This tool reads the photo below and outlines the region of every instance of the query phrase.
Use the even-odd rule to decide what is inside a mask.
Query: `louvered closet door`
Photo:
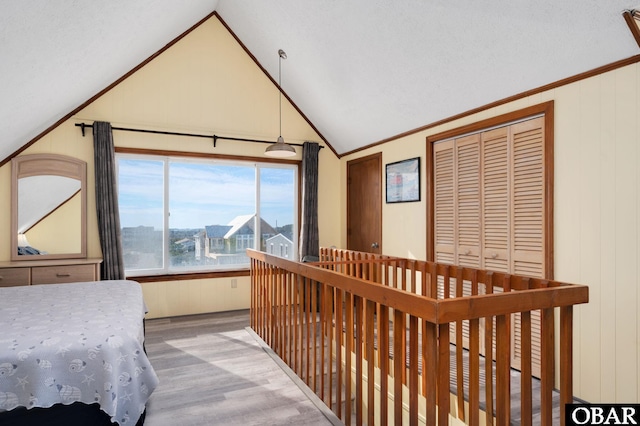
[[[480,141],[480,134],[476,134],[455,140],[456,162],[456,172],[457,180],[456,188],[457,206],[456,210],[457,244],[457,254],[455,263],[461,266],[480,268],[481,232],[482,219],[481,212]]]
[[[513,184],[512,207],[512,249],[511,253],[512,261],[512,273],[536,277],[543,277],[545,268],[544,261],[544,203],[545,199],[544,184],[544,148],[543,117],[512,125],[513,143],[512,178]]]
[[[509,160],[509,128],[505,127],[482,133],[482,187],[483,191],[482,204],[483,222],[482,247],[483,261],[482,268],[502,272],[509,272],[510,262],[510,208],[509,201],[510,197]]]
[[[435,227],[434,231],[435,251],[435,261],[441,263],[455,264],[455,196],[454,187],[455,183],[454,168],[454,141],[452,140],[434,145],[434,189],[435,187],[434,202]]]
[[[544,213],[545,209],[544,160],[544,117],[512,125],[513,141],[512,178],[513,186],[512,194],[511,265],[512,273],[535,277],[544,277],[545,266],[544,261],[545,233]],[[540,312],[535,310],[531,313],[532,355],[532,374],[539,376],[540,372],[541,338]],[[520,314],[515,314],[513,320],[513,328],[512,367],[519,369],[521,357],[521,339]]]

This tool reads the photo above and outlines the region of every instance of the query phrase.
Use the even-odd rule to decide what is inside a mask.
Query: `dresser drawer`
[[[30,268],[2,268],[0,271],[0,287],[30,285]]]
[[[74,282],[95,281],[96,279],[95,272],[96,268],[95,265],[89,264],[87,265],[75,265],[53,266],[34,267],[33,266],[31,284],[49,284]]]

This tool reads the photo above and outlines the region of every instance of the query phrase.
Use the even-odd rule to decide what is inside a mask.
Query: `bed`
[[[42,416],[53,418],[53,424],[60,424],[60,416],[65,419],[61,424],[96,424],[103,421],[107,424],[134,425],[144,422],[145,404],[159,382],[144,350],[144,316],[146,312],[140,284],[134,281],[122,280],[9,287],[0,287],[0,424],[44,424]]]

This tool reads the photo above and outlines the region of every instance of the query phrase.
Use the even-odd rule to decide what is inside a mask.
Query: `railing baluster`
[[[554,385],[554,313],[553,308],[542,309],[541,316],[541,409],[541,425],[551,425],[553,413],[552,406],[552,396]]]
[[[463,339],[463,320],[456,321],[456,343],[455,352],[456,354],[457,398],[458,418],[463,421],[465,420],[465,401],[464,378],[464,371],[465,371],[463,359],[464,346]],[[456,286],[455,293],[456,297],[463,297],[463,268],[458,267],[456,271]]]
[[[410,425],[413,426],[418,426],[418,407],[419,385],[418,379],[419,375],[418,362],[418,344],[419,340],[418,333],[418,317],[411,315],[409,318],[409,365],[409,393]]]
[[[266,326],[267,326],[265,335],[266,341],[272,348],[274,347],[272,338],[273,334],[273,329],[274,323],[273,319],[272,304],[271,302],[272,298],[272,293],[273,281],[275,280],[274,276],[273,271],[275,267],[269,265],[269,277],[266,284],[265,293],[266,322]]]
[[[325,294],[325,316],[324,321],[325,333],[327,344],[326,359],[328,384],[327,385],[328,393],[327,397],[328,405],[331,409],[332,402],[334,381],[333,380],[333,334],[334,333],[333,326],[334,323],[333,318],[333,294],[334,290],[333,287],[327,286]]]
[[[479,318],[474,318],[469,321],[469,425],[476,426],[479,424],[479,416],[480,412],[479,401],[480,362],[479,343]],[[471,291],[472,295],[478,295],[478,280],[477,271],[473,270],[472,274]]]
[[[493,376],[493,361],[494,357],[493,344],[493,327],[494,317],[488,316],[484,318],[485,324],[485,405],[486,403],[485,412],[486,416],[485,423],[488,425],[493,424],[494,411],[493,396],[494,379]],[[485,287],[486,294],[493,294],[494,276],[493,272],[488,272]]]
[[[374,319],[375,303],[370,300],[366,300],[365,318],[366,330],[366,340],[368,343],[366,347],[367,359],[367,425],[374,425],[375,405],[374,401],[375,397],[374,350]]]
[[[349,292],[346,292],[345,308],[346,320],[346,342],[345,346],[346,360],[345,370],[347,375],[345,379],[346,383],[345,396],[346,405],[345,410],[346,417],[345,424],[350,425],[352,420],[352,413],[353,409],[351,401],[352,401],[352,355],[354,348],[354,326],[355,328],[353,312],[354,302],[353,294]]]
[[[278,340],[279,354],[281,358],[285,355],[284,344],[285,343],[284,328],[284,282],[286,274],[286,271],[280,270],[278,275],[278,279],[276,285],[276,299],[277,307],[276,311],[277,317]]]
[[[311,372],[312,376],[311,380],[313,385],[311,387],[314,392],[318,393],[318,352],[320,349],[318,343],[318,336],[317,313],[319,285],[315,280],[311,280],[311,295],[310,318],[311,339],[310,340],[311,345],[309,350],[312,350],[312,359]]]
[[[334,331],[336,352],[336,413],[338,418],[343,419],[342,402],[343,374],[345,374],[342,365],[342,354],[343,346],[342,342],[343,336],[343,291],[340,289],[335,289],[334,309],[335,315]]]
[[[312,280],[308,279],[305,279],[305,297],[304,304],[305,302],[304,312],[305,322],[304,320],[305,328],[304,330],[305,334],[304,338],[305,346],[305,374],[304,379],[307,384],[311,387],[311,355],[310,351],[311,341],[310,316],[311,297],[312,285],[311,286]]]
[[[422,350],[420,355],[422,367],[421,376],[422,379],[421,394],[423,397],[427,395],[428,391],[426,368],[427,362],[427,331],[426,333],[427,321],[423,319],[421,321],[421,337],[422,339],[421,344]],[[427,265],[422,262],[418,264],[421,275],[421,295],[428,295]]]
[[[289,301],[288,299],[289,309],[289,351],[290,365],[294,366],[296,357],[295,346],[295,289],[297,276],[292,272],[289,277]]]
[[[363,365],[363,298],[356,295],[355,298],[355,344],[356,354],[355,358],[356,366],[356,373],[355,377],[356,387],[356,396],[355,400],[356,406],[356,425],[363,425]]]
[[[380,354],[380,359],[379,364],[381,381],[380,386],[381,401],[380,402],[380,426],[387,426],[388,414],[388,378],[390,373],[389,368],[389,315],[390,307],[381,304],[380,309],[380,318],[378,332],[378,350]]]
[[[401,334],[402,348],[402,352],[398,356],[402,363],[401,382],[404,386],[408,384],[407,380],[406,349],[406,315],[405,315],[402,322],[402,326],[400,330]],[[400,270],[402,285],[402,290],[407,291],[407,259],[401,259],[399,263],[400,265]]]
[[[520,312],[521,349],[521,410],[521,425],[526,426],[532,424],[532,358],[531,350],[532,346],[531,335],[531,311]]]
[[[423,323],[423,333],[426,337],[424,339],[425,344],[423,348],[423,364],[422,373],[425,377],[426,389],[425,393],[426,407],[425,419],[427,425],[435,425],[436,421],[437,403],[437,379],[438,365],[437,360],[438,356],[437,335],[438,327],[434,324],[425,320]]]
[[[510,320],[509,315],[500,315],[496,317],[496,417],[498,426],[506,426],[510,424],[510,337],[509,326]]]
[[[319,345],[318,343],[319,353],[319,364],[318,366],[319,370],[318,374],[319,378],[319,396],[326,404],[325,393],[325,347],[327,343],[326,334],[326,300],[327,284],[318,282],[319,294],[318,300],[319,304],[319,308],[316,316],[319,316],[318,332]],[[329,407],[331,405],[329,400]]]
[[[393,330],[393,355],[394,377],[394,423],[397,425],[402,424],[403,404],[402,380],[405,367],[405,360],[404,353],[405,343],[403,339],[404,317],[404,313],[398,309],[394,309]]]

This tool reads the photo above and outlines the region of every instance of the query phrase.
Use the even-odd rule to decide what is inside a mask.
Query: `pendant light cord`
[[[278,82],[279,96],[279,135],[281,139],[282,137],[282,98],[281,75],[281,63],[282,59],[286,59],[287,57],[286,53],[281,49],[278,50],[279,60],[279,72],[278,76],[279,78]]]
[[[281,105],[282,103],[281,98],[282,100],[281,76],[281,62],[282,58],[281,51],[279,51],[279,80],[278,84],[279,94],[279,136],[282,137],[282,109]]]

